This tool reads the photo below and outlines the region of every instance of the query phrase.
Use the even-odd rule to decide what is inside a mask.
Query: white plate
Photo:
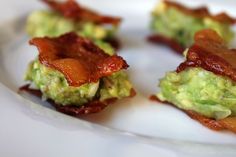
[[[21,96],[17,94],[18,87],[24,84],[23,77],[28,62],[34,58],[37,53],[36,49],[28,45],[29,39],[24,30],[24,23],[27,14],[31,11],[42,6],[39,2],[27,0],[21,3],[15,0],[9,0],[0,5],[1,12],[0,37],[0,96],[1,100],[0,121],[1,126],[0,133],[0,156],[58,156],[134,156],[191,156],[236,156],[236,135],[229,132],[217,132],[209,130],[197,122],[191,119],[182,112],[172,107],[152,102],[148,99],[149,95],[157,92],[157,87],[158,79],[162,77],[166,71],[174,70],[177,65],[184,59],[175,54],[167,48],[160,46],[150,44],[145,41],[146,36],[150,33],[148,26],[150,20],[149,13],[156,3],[156,0],[148,0],[128,1],[122,0],[116,1],[100,0],[99,2],[94,0],[80,0],[86,5],[106,13],[122,16],[124,20],[120,31],[119,36],[123,43],[123,47],[120,53],[127,61],[130,66],[128,72],[138,94],[135,98],[120,101],[115,104],[110,106],[100,113],[78,119],[57,112],[49,105],[34,97],[27,95]],[[235,13],[233,7],[236,3],[232,1],[224,2],[216,1],[212,4],[209,0],[209,5],[213,12],[225,9],[231,14]],[[188,5],[196,5],[203,4],[202,0]]]

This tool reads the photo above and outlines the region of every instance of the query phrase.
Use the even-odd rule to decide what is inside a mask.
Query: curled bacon
[[[46,66],[57,70],[61,72],[66,77],[67,81],[70,86],[80,86],[86,83],[96,82],[102,77],[108,76],[115,72],[128,68],[128,65],[125,60],[121,57],[116,55],[110,56],[108,55],[102,50],[95,45],[89,40],[76,35],[75,33],[68,33],[56,38],[51,38],[47,37],[41,38],[35,38],[30,40],[30,44],[34,45],[38,48],[39,52],[39,59],[40,63]]]
[[[76,21],[86,21],[93,22],[99,24],[108,24],[119,25],[120,21],[121,23],[121,18],[108,16],[101,15],[95,12],[81,6],[73,0],[68,0],[65,2],[59,2],[52,0],[41,0],[44,2],[54,10],[62,14],[64,17],[72,19]]]
[[[204,17],[210,18],[221,23],[225,23],[234,24],[236,23],[236,19],[229,16],[229,15],[225,13],[221,13],[214,15],[210,15],[212,14],[208,11],[207,7],[201,7],[193,9],[188,8],[180,4],[173,1],[165,0],[164,3],[165,3],[167,7],[173,7],[185,13],[185,14],[193,16],[199,18],[206,18]]]
[[[194,111],[188,110],[183,110],[179,108],[177,108],[183,111],[191,118],[198,121],[199,122],[203,125],[209,128],[210,129],[217,131],[224,130],[229,130],[235,133],[236,133],[236,117],[229,117],[219,120],[212,119],[205,116],[201,115]],[[151,95],[153,96],[150,96],[150,100],[155,101],[166,104],[176,107],[174,104],[167,101],[162,101],[157,97],[155,95]]]
[[[209,29],[208,29],[197,32],[195,35],[195,42],[189,49],[187,54],[187,58],[185,62],[181,63],[177,69],[177,72],[183,71],[185,69],[189,67],[200,67],[208,71],[210,71],[216,74],[229,77],[230,78],[234,81],[236,81],[236,50],[232,49],[228,49],[222,38],[214,31]]]

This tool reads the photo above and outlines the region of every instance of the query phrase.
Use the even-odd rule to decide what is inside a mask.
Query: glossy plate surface
[[[119,37],[122,41],[123,47],[119,54],[125,58],[130,66],[128,72],[138,93],[135,98],[122,100],[107,108],[103,112],[78,119],[57,112],[48,104],[43,102],[39,99],[29,95],[17,95],[18,87],[24,84],[23,77],[28,63],[38,54],[34,47],[28,45],[29,38],[26,34],[24,29],[26,16],[32,11],[36,9],[45,8],[40,2],[28,0],[24,1],[9,0],[9,1],[0,2],[0,44],[0,100],[1,107],[0,114],[0,156],[58,156],[115,156],[156,156],[190,156],[236,156],[236,135],[229,132],[217,132],[209,130],[197,122],[191,119],[182,112],[174,108],[167,105],[159,104],[148,99],[149,95],[157,92],[158,79],[164,76],[166,71],[173,70],[184,59],[165,47],[147,43],[145,39],[149,32],[148,24],[150,20],[150,12],[157,2],[156,0],[149,0],[148,2],[144,0],[121,0],[117,1],[101,0],[99,2],[94,0],[81,0],[81,3],[102,12],[122,16],[123,20],[122,26],[119,33]],[[232,1],[209,1],[205,2],[200,0],[187,5],[197,6],[201,4],[208,4],[213,12],[225,10],[236,17],[233,6],[236,2]]]

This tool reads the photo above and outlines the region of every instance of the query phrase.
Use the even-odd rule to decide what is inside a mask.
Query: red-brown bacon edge
[[[177,69],[178,70],[175,71],[180,72],[190,67],[200,67],[215,74],[223,76],[228,77],[234,81],[236,81],[236,50],[234,49],[228,49],[223,39],[213,30],[209,29],[205,29],[200,31],[196,33],[194,38],[195,42],[188,50],[187,54],[186,61],[180,64]]]
[[[39,51],[39,60],[41,64],[59,71],[64,75],[67,81],[70,86],[80,86],[86,83],[97,82],[100,78],[111,75],[112,73],[120,71],[120,70],[128,68],[128,65],[125,60],[121,57],[116,55],[110,56],[106,54],[103,50],[98,47],[89,40],[85,38],[79,36],[74,33],[68,33],[56,38],[42,37],[44,38],[33,38],[29,43],[36,46]]]
[[[223,12],[219,13],[215,15],[212,15],[209,11],[207,7],[203,6],[204,7],[192,8],[188,8],[180,4],[173,1],[165,0],[164,1],[164,2],[166,5],[166,7],[173,7],[188,15],[190,15],[199,18],[204,18],[206,17],[219,22],[222,23],[234,24],[236,23],[236,19]]]
[[[56,103],[52,100],[51,99],[47,99],[47,102],[51,104],[57,111],[76,117],[80,117],[80,116],[89,114],[101,112],[104,109],[109,105],[110,105],[116,101],[117,101],[117,98],[112,98],[101,101],[99,101],[99,98],[94,98],[94,99],[87,103],[81,106],[71,105],[62,106],[62,105]],[[28,84],[19,88],[19,93],[24,92],[31,94],[40,98],[42,97],[42,94],[40,90],[32,89],[31,89],[29,84]],[[136,93],[133,88],[130,92],[130,96],[128,97],[132,97],[135,96]]]
[[[212,130],[219,131],[228,130],[233,132],[236,133],[236,117],[229,117],[219,120],[212,119],[202,115],[194,111],[190,110],[183,110],[179,108],[176,107],[174,104],[167,101],[162,101],[157,97],[155,95],[151,95],[153,96],[150,96],[150,100],[159,102],[160,103],[167,104],[177,108],[178,109],[181,110],[186,113],[189,117],[197,121],[208,128]]]
[[[119,25],[121,21],[121,18],[102,15],[97,13],[93,11],[83,7],[74,0],[68,0],[64,2],[59,2],[52,0],[41,0],[45,3],[51,8],[56,11],[63,15],[64,17],[72,19],[76,21],[86,21],[93,22],[97,24],[106,24]]]

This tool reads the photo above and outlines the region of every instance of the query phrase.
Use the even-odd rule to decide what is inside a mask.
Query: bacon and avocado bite
[[[168,46],[177,52],[182,53],[184,49],[188,47],[193,44],[194,40],[194,34],[198,31],[205,29],[213,29],[228,43],[234,38],[234,34],[231,28],[231,25],[235,24],[236,20],[224,13],[220,13],[215,15],[211,15],[206,7],[202,7],[191,9],[172,1],[164,0],[153,10],[152,15],[151,28],[154,34],[148,37],[149,41],[156,43],[160,43],[164,44]]]
[[[64,2],[60,2],[52,0],[41,0],[44,2],[52,9],[50,10],[44,10],[36,11],[30,14],[27,20],[26,30],[31,37],[46,37],[44,36],[52,37],[56,37],[69,32],[74,32],[81,36],[89,38],[95,42],[99,46],[103,49],[111,54],[114,53],[113,47],[116,49],[120,47],[118,41],[115,37],[118,27],[121,21],[122,20],[118,17],[105,16],[97,13],[86,8],[77,3],[73,0],[68,0]]]
[[[30,44],[35,46],[39,49],[39,54],[37,58],[29,64],[28,70],[26,73],[25,79],[35,85],[38,90],[42,93],[41,94],[37,94],[50,101],[59,111],[76,116],[83,114],[95,113],[100,111],[115,100],[134,96],[135,93],[125,71],[128,67],[128,65],[122,57],[115,55],[109,55],[86,38],[81,37],[74,33],[67,33],[67,34],[54,38],[47,37],[39,38],[34,38],[30,40]],[[29,86],[25,86],[20,89],[24,90],[34,93],[32,94],[38,93],[34,90],[29,88]]]
[[[236,49],[228,49],[224,41],[215,31],[207,29],[197,32],[194,39],[194,43],[190,48],[186,50],[186,60],[178,66],[177,71],[169,72],[161,79],[159,84],[160,88],[160,92],[155,96],[162,102],[169,103],[183,110],[191,117],[199,121],[203,124],[212,129],[219,130],[228,129],[236,133]]]

